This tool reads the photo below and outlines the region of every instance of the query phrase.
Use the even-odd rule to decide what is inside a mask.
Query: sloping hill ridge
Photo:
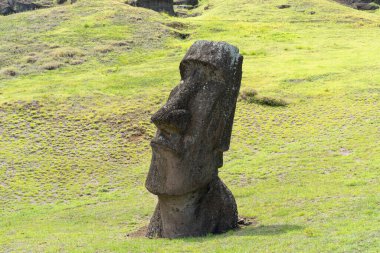
[[[379,166],[380,162],[379,58],[375,52],[379,51],[378,35],[380,24],[379,12],[361,12],[328,0],[298,0],[291,1],[269,0],[202,0],[198,8],[188,11],[188,18],[174,17],[127,5],[121,0],[82,0],[73,5],[66,5],[0,17],[0,252],[291,252],[379,252],[380,192]],[[130,236],[147,224],[155,206],[155,198],[144,189],[144,182],[150,161],[149,141],[156,131],[150,122],[150,115],[163,105],[170,91],[179,81],[178,64],[189,46],[198,39],[227,41],[239,47],[244,58],[242,93],[251,95],[254,88],[259,95],[253,98],[242,97],[238,102],[230,152],[226,152],[220,175],[235,195],[240,215],[255,220],[253,225],[226,234],[194,239],[172,240],[152,240]],[[288,106],[272,107],[262,101],[285,100]],[[285,3],[292,6],[286,10],[275,7]]]

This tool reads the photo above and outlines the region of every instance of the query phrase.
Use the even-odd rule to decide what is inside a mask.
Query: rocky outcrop
[[[195,6],[199,4],[199,1],[197,0],[174,0],[174,5],[190,5]]]
[[[53,0],[49,1],[43,1],[41,4],[41,1],[29,0],[0,0],[0,15],[9,15],[11,14],[23,12],[30,11],[38,9],[51,7],[55,5]],[[76,0],[57,0],[57,4],[63,4],[69,1],[72,3],[76,3]]]
[[[31,1],[24,1],[8,0],[6,1],[2,1],[2,3],[0,5],[0,14],[3,15],[9,15],[15,13],[29,11],[39,9],[44,7],[43,5],[35,3]]]
[[[236,47],[224,42],[197,41],[190,48],[180,65],[181,82],[172,91],[166,104],[153,115],[151,119],[157,128],[156,137],[151,141],[152,151],[152,160],[146,182],[146,188],[152,193],[158,196],[158,203],[148,228],[147,237],[159,237],[170,238],[202,236],[212,233],[221,233],[238,227],[238,218],[237,207],[234,197],[231,192],[218,176],[218,169],[223,166],[223,153],[229,149],[237,98],[241,83],[243,58]]]
[[[199,2],[198,0],[174,0],[174,6],[175,6],[177,10],[190,10],[196,8],[198,6]]]
[[[131,5],[136,7],[140,7],[150,9],[159,12],[165,12],[171,15],[173,15],[175,14],[173,5],[173,0],[132,0],[128,2]]]
[[[182,4],[189,5],[198,5],[199,1],[197,0],[174,0],[174,5],[178,5]]]
[[[379,9],[379,5],[376,4],[380,4],[380,0],[334,0],[340,3],[351,7],[355,9],[362,10],[374,10]]]
[[[67,2],[69,2],[69,0],[57,0],[57,4],[63,4]],[[76,2],[78,0],[70,0],[71,5],[72,4]]]
[[[351,5],[353,6],[352,7],[359,10],[374,10],[379,9],[379,6],[377,5],[365,3],[355,3]]]
[[[9,5],[0,3],[0,15],[4,15],[2,16],[9,15],[15,13],[14,11]]]

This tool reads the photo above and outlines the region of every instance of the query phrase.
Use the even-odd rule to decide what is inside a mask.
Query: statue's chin
[[[157,173],[150,173],[147,178],[146,185],[147,190],[155,195],[162,196],[180,196],[201,190],[205,188],[212,180],[215,176],[207,176],[199,178],[196,180],[191,180],[184,176],[173,178],[169,180],[163,175],[157,176]],[[155,182],[153,184],[150,182]]]
[[[187,152],[183,155],[179,155],[167,149],[161,147],[157,148],[155,143],[152,145],[153,149],[152,160],[146,182],[146,187],[148,191],[155,195],[178,196],[196,191],[206,186],[217,176],[217,168],[214,160],[215,160],[213,155],[204,155],[201,160],[198,156],[189,156]],[[189,152],[193,154],[198,152]]]

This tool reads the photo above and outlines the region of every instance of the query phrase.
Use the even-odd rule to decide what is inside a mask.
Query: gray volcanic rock
[[[199,3],[198,0],[175,0],[174,3],[177,9],[185,9],[189,10],[193,9],[197,7]],[[181,13],[176,13],[179,14]]]
[[[356,9],[361,10],[374,10],[379,9],[379,6],[366,3],[355,3],[351,5]]]
[[[69,1],[69,0],[57,0],[57,4],[63,4]],[[76,0],[70,0],[70,3],[72,4],[78,1]]]
[[[136,7],[140,7],[150,9],[159,12],[165,12],[171,15],[174,15],[173,0],[133,0],[129,2],[129,4]]]
[[[44,7],[43,5],[32,2],[34,1],[30,1],[24,0],[25,1],[19,0],[21,1],[12,0],[8,0],[4,1],[4,0],[0,2],[0,14],[3,15],[7,15],[15,13],[28,11],[42,8]]]
[[[51,7],[54,5],[54,1],[52,0],[39,1],[35,0],[0,0],[0,15],[8,15],[21,12],[30,11],[38,9]],[[59,4],[63,4],[69,0],[57,0],[58,5]],[[71,0],[70,3],[74,3],[77,1],[75,0]]]
[[[151,119],[158,129],[155,137],[151,143],[153,154],[150,168],[146,181],[146,188],[152,193],[158,196],[158,204],[149,226],[147,236],[171,238],[205,235],[209,233],[220,233],[237,227],[238,218],[236,202],[232,194],[218,176],[218,170],[223,164],[223,153],[229,149],[236,103],[241,83],[243,58],[237,48],[224,42],[197,41],[191,47],[180,64],[181,82],[172,91],[166,104],[153,115]]]
[[[174,5],[190,5],[195,6],[199,4],[199,1],[197,0],[174,0]]]
[[[8,5],[2,4],[0,2],[0,15],[7,16],[5,15],[9,15],[15,13],[13,9]]]
[[[345,5],[347,5],[353,8],[360,10],[374,10],[379,9],[379,6],[374,3],[380,3],[380,1],[378,0],[335,0],[335,1]]]

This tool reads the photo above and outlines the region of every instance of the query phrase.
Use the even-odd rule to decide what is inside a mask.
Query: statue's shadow
[[[279,225],[268,225],[250,226],[244,227],[240,229],[236,230],[236,232],[234,233],[228,233],[228,235],[233,236],[266,236],[284,234],[290,232],[304,229],[304,227],[303,226],[287,224],[283,224]]]
[[[189,241],[201,239],[209,239],[216,238],[220,236],[224,237],[237,236],[268,236],[284,234],[290,232],[304,229],[303,226],[287,224],[275,225],[259,225],[251,224],[246,226],[244,225],[237,229],[230,231],[226,233],[210,235],[211,237],[205,236],[207,237],[199,237],[181,238],[177,238],[177,240],[185,240]],[[127,237],[132,238],[146,238],[145,236],[147,232],[147,226],[139,228],[138,230],[127,235]]]

